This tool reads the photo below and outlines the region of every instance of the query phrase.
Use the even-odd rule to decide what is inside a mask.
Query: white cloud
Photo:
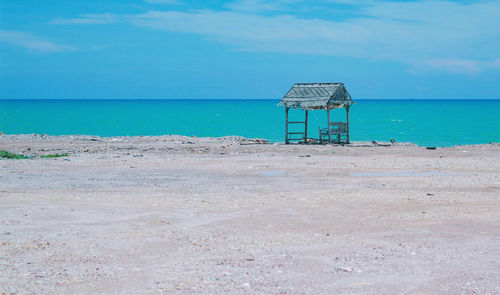
[[[426,68],[465,73],[478,73],[485,69],[498,68],[498,62],[493,62],[500,51],[500,27],[497,19],[500,14],[500,2],[493,1],[472,2],[468,4],[446,1],[433,1],[427,0],[407,2],[388,2],[365,0],[361,1],[345,0],[329,0],[322,3],[333,2],[350,5],[352,11],[339,15],[333,10],[328,11],[329,5],[324,5],[324,10],[320,18],[304,18],[303,7],[308,6],[316,12],[323,8],[298,0],[277,0],[273,1],[253,0],[238,0],[225,6],[230,10],[176,11],[151,11],[137,15],[117,16],[113,14],[87,15],[73,19],[58,19],[53,23],[66,24],[77,23],[88,24],[113,22],[119,18],[134,25],[167,31],[196,34],[212,40],[234,46],[237,50],[271,52],[327,55],[406,63],[415,71]],[[177,0],[144,0],[151,3],[177,3]],[[274,15],[262,15],[261,12],[272,12]]]
[[[73,51],[77,48],[70,46],[63,44],[59,44],[49,41],[41,39],[29,33],[17,31],[12,31],[0,30],[0,42],[5,42],[10,44],[16,46],[22,47],[31,52],[52,53],[69,51]]]
[[[106,13],[102,14],[86,14],[76,18],[67,19],[57,18],[50,22],[52,24],[65,24],[63,25],[72,24],[108,24],[116,22],[118,20],[118,16],[114,14],[109,13]]]
[[[500,69],[500,58],[498,58],[494,60],[492,64],[493,69],[494,68],[496,68]]]
[[[146,2],[153,4],[175,4],[173,5],[183,4],[177,0],[143,0]]]
[[[230,11],[209,11],[189,12],[169,11],[165,12],[153,11],[131,17],[132,24],[168,31],[198,34],[217,41],[234,45],[240,50],[314,54],[396,61],[413,65],[424,64],[434,67],[438,66],[449,68],[466,69],[470,72],[480,72],[484,63],[474,63],[473,60],[489,60],[497,57],[500,50],[500,31],[497,18],[500,13],[500,3],[494,2],[487,3],[465,4],[441,1],[423,1],[419,2],[377,2],[361,7],[364,16],[337,21],[335,14],[326,19],[305,19],[290,15],[264,16],[246,12]]]
[[[341,52],[343,48],[337,48],[337,43],[347,42],[356,43],[366,42],[364,34],[350,34],[342,28],[346,25],[317,19],[309,20],[300,19],[289,15],[280,15],[271,17],[230,11],[223,12],[205,11],[194,13],[189,13],[172,11],[168,12],[151,11],[146,13],[130,17],[131,22],[136,25],[169,31],[199,34],[218,41],[235,45],[244,50],[269,51],[300,53],[335,54]],[[342,54],[350,54],[346,49]]]
[[[443,71],[458,73],[475,74],[480,72],[482,67],[481,62],[476,60],[456,59],[442,59],[438,60],[431,60],[425,61],[424,65]]]
[[[500,58],[493,59],[489,60],[482,60],[460,59],[448,59],[433,59],[425,60],[420,63],[413,66],[410,70],[410,72],[418,72],[425,71],[431,69],[438,70],[444,72],[454,73],[459,74],[468,74],[473,75],[481,72],[488,69],[500,69]]]
[[[292,0],[286,1],[280,0],[282,1],[275,1],[253,0],[239,0],[228,4],[227,3],[226,7],[232,10],[239,11],[253,12],[276,11],[281,11],[286,9],[290,3],[297,2]]]

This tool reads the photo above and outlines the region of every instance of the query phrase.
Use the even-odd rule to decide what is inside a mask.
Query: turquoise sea
[[[277,106],[278,100],[141,100],[0,100],[0,131],[7,134],[32,133],[58,135],[80,134],[106,136],[177,134],[191,136],[218,136],[235,135],[264,138],[274,142],[284,141],[284,108]],[[392,138],[399,142],[411,142],[426,146],[445,146],[500,142],[500,100],[367,100],[356,100],[350,111],[351,141],[388,141]],[[309,111],[309,137],[317,137],[319,126],[326,127],[326,111]],[[339,109],[332,112],[332,121],[345,121],[345,109]],[[300,110],[290,111],[291,120],[301,120],[305,113]]]

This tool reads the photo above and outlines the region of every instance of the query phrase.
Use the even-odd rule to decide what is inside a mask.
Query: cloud
[[[239,11],[253,12],[276,11],[281,11],[285,10],[290,7],[287,5],[296,1],[291,0],[287,1],[274,1],[252,0],[240,0],[230,3],[224,6],[232,10]]]
[[[477,74],[485,70],[492,69],[500,69],[500,58],[488,60],[457,59],[433,59],[425,60],[418,64],[415,64],[410,70],[410,72],[417,73],[417,72],[428,71],[429,69],[438,70],[444,72],[459,74],[467,74],[472,75]]]
[[[109,13],[105,13],[103,14],[86,14],[76,18],[67,19],[57,18],[50,22],[52,24],[62,25],[73,24],[108,24],[116,22],[118,20],[118,16],[114,14]]]
[[[438,60],[429,60],[424,63],[426,66],[444,71],[456,73],[476,74],[480,72],[483,67],[481,62],[476,60],[456,59],[442,59]]]
[[[240,50],[291,53],[316,54],[395,61],[414,64],[435,60],[449,60],[440,65],[451,67],[475,69],[475,65],[465,60],[481,60],[497,58],[500,47],[500,31],[497,18],[500,13],[500,3],[492,2],[483,2],[472,4],[462,4],[444,1],[422,1],[418,2],[397,2],[366,4],[358,10],[361,16],[335,21],[335,15],[321,19],[308,19],[286,14],[267,16],[238,11],[205,11],[191,12],[169,11],[151,11],[130,17],[132,24],[168,31],[197,34],[216,41],[233,45]],[[437,63],[427,62],[429,66]]]
[[[492,64],[492,67],[495,68],[499,68],[500,70],[500,58],[498,58],[494,60]]]
[[[28,52],[52,53],[62,52],[69,51],[73,51],[77,49],[75,47],[62,44],[57,44],[50,41],[43,40],[29,33],[18,31],[10,31],[0,30],[0,42],[4,42],[12,45],[21,47],[25,48]]]
[[[199,35],[211,40],[233,46],[236,50],[304,54],[326,55],[384,61],[391,61],[407,64],[414,71],[426,68],[430,69],[466,73],[478,73],[486,69],[498,68],[496,60],[500,51],[500,29],[497,18],[500,13],[500,1],[487,1],[460,3],[449,1],[432,1],[428,0],[404,2],[388,2],[365,0],[360,1],[346,0],[327,0],[317,2],[313,5],[308,2],[297,0],[277,0],[273,1],[253,0],[238,0],[224,6],[224,10],[208,10],[194,11],[190,10],[150,11],[135,15],[117,16],[113,14],[87,15],[73,19],[58,19],[52,23],[64,24],[81,23],[81,24],[110,23],[118,19],[135,25],[159,30]],[[151,3],[177,3],[177,0],[144,0]],[[342,10],[336,10],[332,3],[340,4]],[[315,12],[311,15],[307,14],[306,9]]]
[[[418,2],[375,2],[363,5],[358,12],[361,16],[340,21],[335,21],[335,15],[331,15],[328,19],[307,19],[285,14],[270,16],[263,16],[241,11],[161,12],[153,11],[133,17],[133,24],[169,31],[198,34],[217,41],[233,45],[241,50],[330,55],[402,62],[413,65],[424,64],[436,68],[438,64],[443,68],[452,68],[478,72],[482,70],[482,63],[475,63],[471,60],[494,59],[500,50],[500,31],[497,25],[497,17],[500,13],[500,3],[492,2],[483,2],[472,4],[462,4],[445,1],[422,1]],[[245,3],[261,3],[256,0]]]
[[[183,4],[180,1],[176,0],[143,0],[146,2],[153,4],[172,4],[176,5]]]
[[[258,51],[268,51],[296,53],[356,55],[349,49],[344,49],[339,46],[346,43],[359,44],[367,41],[366,34],[359,28],[354,28],[349,31],[344,30],[345,24],[315,19],[307,20],[288,15],[266,16],[230,11],[205,11],[194,13],[189,13],[173,11],[166,12],[150,11],[150,12],[130,17],[131,22],[136,25],[168,31],[198,34],[217,41],[235,45],[243,50]],[[354,30],[359,30],[355,34],[351,34]]]

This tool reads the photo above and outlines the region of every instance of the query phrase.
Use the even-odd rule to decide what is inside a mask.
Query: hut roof
[[[313,109],[325,109],[328,107],[331,109],[348,106],[354,103],[351,98],[343,83],[295,83],[293,86],[283,98],[278,105],[292,108]]]

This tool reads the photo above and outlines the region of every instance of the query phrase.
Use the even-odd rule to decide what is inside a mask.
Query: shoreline
[[[154,135],[114,136],[80,135],[81,134],[69,135],[58,135],[36,134],[33,133],[29,134],[0,134],[0,144],[7,142],[54,142],[58,141],[67,142],[72,140],[79,142],[106,142],[110,143],[117,142],[161,142],[184,144],[188,143],[192,144],[217,143],[239,143],[243,145],[247,144],[279,145],[285,145],[285,142],[272,142],[262,138],[251,138],[235,135],[216,137],[206,137],[175,135]],[[380,141],[352,141],[351,143],[342,145],[338,144],[299,144],[295,143],[286,146],[318,146],[341,147],[399,147],[403,146],[425,148],[429,145],[420,145],[410,142],[395,142],[395,143]],[[461,144],[450,146],[430,146],[439,149],[445,149],[465,147],[495,146],[500,145],[500,142],[489,142],[491,143],[469,144]]]

